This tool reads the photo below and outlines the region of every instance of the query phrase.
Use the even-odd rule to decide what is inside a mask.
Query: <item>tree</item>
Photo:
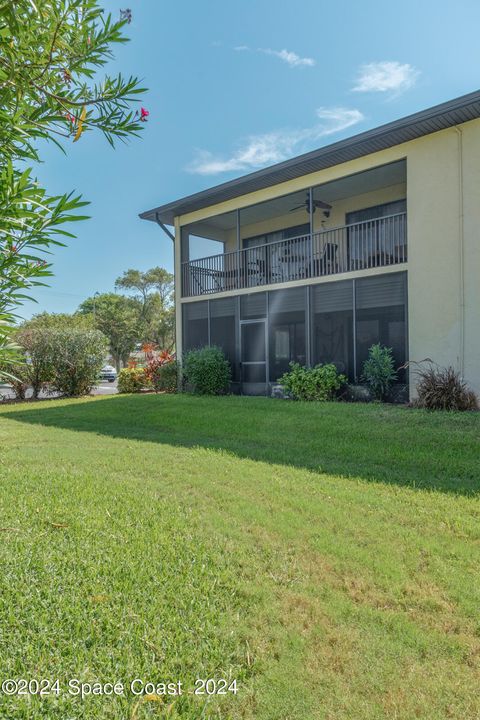
[[[95,327],[99,330],[108,338],[110,351],[117,370],[127,363],[130,355],[141,336],[140,323],[140,305],[137,300],[113,293],[105,293],[87,299],[80,305],[77,313],[92,316]]]
[[[114,287],[126,290],[137,291],[138,295],[142,302],[143,310],[147,307],[149,298],[155,290],[160,297],[162,303],[165,307],[172,303],[174,280],[173,275],[163,268],[157,266],[144,272],[138,270],[130,269],[124,272],[122,276],[116,280]]]
[[[173,300],[174,280],[173,275],[163,268],[157,266],[144,272],[133,269],[126,270],[121,277],[116,280],[115,285],[116,289],[122,289],[134,292],[134,296],[141,304],[141,333],[143,342],[154,342],[163,349],[170,350],[174,347],[174,339],[175,317]]]
[[[162,303],[158,293],[154,293],[149,300],[147,310],[147,315],[143,327],[142,338],[144,342],[152,342],[159,346],[162,350],[172,351],[175,345],[175,310],[173,304],[166,306]]]
[[[28,0],[0,0],[0,357],[5,364],[15,351],[8,337],[15,319],[15,311],[30,287],[41,284],[51,272],[46,256],[53,246],[62,244],[71,234],[64,229],[65,223],[86,218],[78,212],[86,203],[72,193],[54,197],[39,185],[32,175],[32,169],[24,164],[40,161],[37,140],[48,140],[62,147],[67,141],[78,142],[89,129],[100,130],[113,147],[115,140],[138,134],[149,113],[143,109],[140,115],[132,111],[132,103],[142,91],[135,77],[106,77],[99,83],[94,81],[95,71],[112,57],[111,46],[126,41],[122,30],[129,17],[115,22],[100,6],[99,0],[42,0],[41,4]]]

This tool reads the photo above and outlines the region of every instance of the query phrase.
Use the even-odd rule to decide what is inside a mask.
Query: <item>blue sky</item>
[[[480,88],[479,0],[403,2],[338,0],[334,3],[323,0],[245,0],[235,3],[224,0],[176,0],[106,0],[105,7],[117,16],[120,7],[130,7],[134,17],[127,29],[132,42],[118,49],[109,71],[139,75],[149,89],[142,103],[151,112],[142,137],[112,151],[104,139],[89,132],[67,150],[67,157],[52,146],[44,150],[38,177],[52,195],[75,189],[91,202],[88,212],[93,218],[74,227],[78,237],[54,253],[54,273],[49,288],[34,291],[39,304],[27,303],[21,311],[25,318],[38,311],[72,312],[86,296],[113,289],[115,278],[130,267],[145,270],[157,264],[173,270],[172,243],[155,224],[138,219],[139,212],[463,94]]]

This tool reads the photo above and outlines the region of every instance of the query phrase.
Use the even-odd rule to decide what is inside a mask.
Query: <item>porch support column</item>
[[[308,246],[309,250],[310,260],[310,277],[313,277],[314,273],[313,250],[313,230],[314,232],[313,219],[314,208],[313,201],[313,189],[311,186],[308,191],[309,203],[309,214],[310,236]]]
[[[310,299],[311,291],[310,293],[311,287],[306,285],[305,290],[306,295],[305,300],[305,332],[306,354],[306,367],[312,367],[311,333],[312,327],[311,307],[311,303]]]
[[[352,325],[353,343],[353,367],[354,381],[355,385],[358,381],[357,372],[357,350],[356,327],[356,281],[353,277],[352,284],[352,319],[353,327]]]
[[[181,371],[182,349],[182,305],[181,301],[182,293],[182,259],[181,257],[182,247],[181,229],[178,216],[175,219],[175,232],[174,253],[174,268],[175,286],[176,290],[175,295],[175,337],[176,341],[175,346],[178,369],[178,386],[181,390]]]
[[[240,250],[241,239],[240,226],[240,209],[236,209],[236,250]]]

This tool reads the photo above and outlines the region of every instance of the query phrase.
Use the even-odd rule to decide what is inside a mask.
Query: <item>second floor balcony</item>
[[[182,263],[182,297],[192,297],[307,279],[402,264],[407,261],[407,212],[399,212],[393,214],[287,238],[192,260]]]

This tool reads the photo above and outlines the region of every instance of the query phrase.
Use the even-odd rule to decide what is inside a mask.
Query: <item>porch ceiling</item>
[[[406,182],[406,164],[405,159],[378,167],[318,186],[313,189],[314,198],[334,205],[336,201]],[[303,190],[241,209],[240,214],[240,225],[244,226],[288,215],[292,209],[305,203],[307,191]],[[230,230],[236,228],[236,212],[231,212],[222,214],[189,225],[190,232],[206,237],[211,233],[216,238],[215,230]],[[292,214],[292,224],[298,217],[297,213]],[[308,215],[305,209],[305,222],[308,222]]]

